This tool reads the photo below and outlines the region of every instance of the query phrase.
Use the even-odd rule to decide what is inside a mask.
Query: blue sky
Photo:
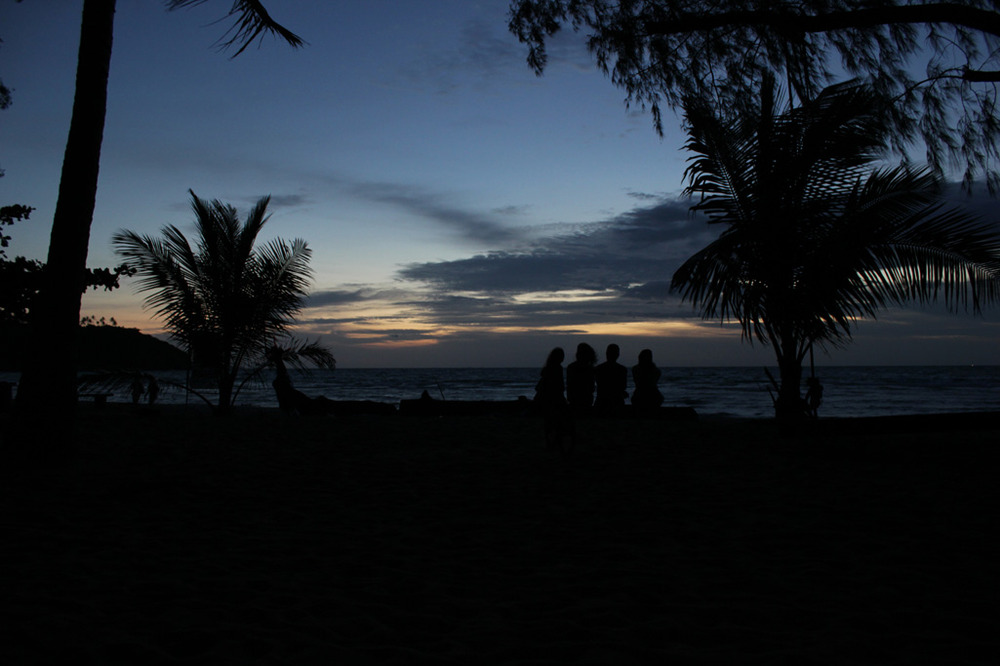
[[[626,361],[648,346],[660,365],[769,364],[771,351],[741,343],[738,328],[701,321],[664,288],[677,265],[711,238],[709,230],[679,199],[685,158],[678,120],[667,116],[665,137],[656,136],[648,113],[624,108],[623,94],[596,70],[579,37],[556,40],[545,76],[536,78],[524,62],[525,50],[506,30],[507,0],[445,0],[344,2],[270,0],[270,13],[309,42],[299,51],[269,39],[234,60],[212,48],[229,24],[216,22],[231,5],[221,0],[169,14],[157,0],[119,2],[99,191],[90,246],[90,266],[115,265],[109,237],[121,227],[154,234],[163,224],[190,225],[188,190],[247,209],[260,195],[272,195],[269,235],[306,238],[313,250],[314,285],[300,331],[329,345],[342,366],[539,366],[552,345],[620,343]],[[4,1],[0,8],[0,78],[14,90],[14,104],[0,115],[1,201],[34,205],[32,220],[13,227],[13,252],[44,259],[72,102],[81,2],[77,0]],[[829,364],[1000,364],[1000,319],[994,310],[980,319],[936,310],[890,310],[876,322],[861,322],[853,345],[817,360]],[[155,333],[162,329],[127,285],[114,293],[89,292],[83,312]]]

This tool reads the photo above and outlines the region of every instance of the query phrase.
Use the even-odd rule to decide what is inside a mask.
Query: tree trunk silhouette
[[[107,101],[108,79],[113,41],[113,28],[116,0],[84,0],[74,102],[42,286],[31,310],[33,333],[25,371],[21,377],[17,399],[26,426],[55,435],[51,428],[60,429],[54,444],[67,444],[72,432],[76,400],[76,366],[75,351],[90,233],[96,196]]]
[[[801,419],[806,416],[801,391],[802,362],[792,348],[792,353],[785,353],[779,356],[779,376],[780,386],[775,406],[775,417],[782,421],[792,421]]]

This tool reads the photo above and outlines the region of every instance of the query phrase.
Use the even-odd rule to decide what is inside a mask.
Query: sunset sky
[[[232,4],[221,0],[169,14],[157,0],[119,1],[101,174],[88,262],[92,267],[116,265],[109,238],[120,228],[153,234],[166,223],[190,229],[189,187],[201,197],[226,201],[245,211],[261,195],[273,196],[266,235],[306,239],[313,250],[314,285],[299,332],[326,342],[342,367],[470,366],[539,366],[549,348],[587,342],[601,350],[618,341],[629,364],[642,347],[650,347],[659,366],[773,364],[770,350],[741,343],[738,327],[702,321],[666,289],[675,267],[710,240],[713,232],[680,199],[685,161],[679,119],[665,116],[666,135],[656,136],[648,113],[624,106],[623,96],[594,65],[579,35],[555,41],[548,70],[540,79],[525,64],[526,51],[506,29],[507,0],[371,0],[351,2],[269,0],[271,15],[309,42],[297,51],[270,39],[233,60],[212,48],[229,23],[215,23]],[[14,225],[9,253],[44,259],[70,117],[82,2],[78,0],[4,0],[0,6],[0,77],[14,92],[13,105],[0,113],[0,203],[34,205],[31,222]],[[853,346],[816,357],[823,364],[1000,364],[1000,316],[995,309],[980,318],[935,310],[890,310],[876,322],[861,322]],[[88,292],[83,312],[154,333],[162,330],[127,283],[118,292]],[[989,212],[996,203],[976,199],[978,209]]]

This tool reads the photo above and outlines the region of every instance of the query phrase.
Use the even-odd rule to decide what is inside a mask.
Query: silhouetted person
[[[818,418],[818,408],[822,402],[823,386],[816,377],[812,376],[807,379],[807,390],[804,401],[806,414],[810,417],[814,418]]]
[[[332,413],[334,404],[324,396],[312,398],[294,388],[292,382],[281,355],[281,351],[275,347],[269,354],[270,360],[275,366],[276,376],[272,383],[280,409],[285,412],[302,415],[314,415]]]
[[[632,405],[643,411],[655,409],[662,404],[664,399],[657,386],[661,372],[655,365],[652,358],[652,350],[645,349],[640,352],[637,365],[633,366],[632,373],[635,389],[632,395]]]
[[[563,442],[566,435],[574,439],[574,429],[565,397],[562,364],[565,354],[562,348],[556,347],[549,353],[536,387],[535,401],[543,414],[545,438],[547,447],[563,450]]]
[[[272,387],[274,388],[279,407],[282,411],[291,412],[296,411],[295,406],[296,399],[294,393],[298,392],[294,388],[289,375],[283,363],[280,359],[274,360],[276,372],[275,378],[272,382]]]
[[[606,361],[595,368],[596,393],[595,406],[599,410],[607,412],[615,412],[624,406],[627,395],[627,382],[628,372],[627,368],[616,362],[620,354],[620,350],[617,344],[609,344],[606,351]]]
[[[588,343],[580,343],[577,348],[576,355],[576,360],[569,364],[566,369],[566,393],[569,405],[577,411],[587,411],[593,406],[595,385],[595,370],[594,365],[597,359],[595,350]]]
[[[147,392],[148,396],[148,403],[151,407],[155,403],[158,397],[160,390],[158,382],[154,376],[149,375],[149,383]]]
[[[144,387],[140,376],[136,375],[131,384],[131,394],[133,405],[138,405],[141,397],[144,391]]]

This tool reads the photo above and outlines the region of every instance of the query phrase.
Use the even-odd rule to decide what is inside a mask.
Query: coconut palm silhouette
[[[689,194],[701,196],[693,209],[706,213],[711,223],[726,225],[719,237],[684,263],[673,275],[672,288],[709,318],[740,321],[744,338],[773,346],[780,374],[775,416],[796,418],[805,412],[800,386],[803,360],[814,344],[836,346],[849,343],[857,319],[876,316],[885,307],[912,301],[927,303],[941,296],[950,307],[975,310],[1000,298],[1000,237],[994,229],[957,209],[943,207],[940,201],[941,184],[929,171],[904,168],[876,168],[887,141],[888,128],[879,98],[868,88],[854,81],[828,87],[814,99],[783,111],[778,88],[772,80],[764,82],[759,106],[734,113],[691,100],[684,111],[689,135],[686,146],[693,154],[686,173]]]
[[[284,337],[302,305],[311,274],[308,264],[311,254],[305,241],[275,239],[259,247],[255,242],[267,219],[268,196],[259,200],[241,224],[236,208],[218,201],[204,201],[191,192],[197,237],[194,247],[180,230],[171,224],[163,228],[160,239],[125,230],[114,234],[112,241],[118,254],[137,269],[137,290],[148,293],[143,303],[162,318],[173,339],[188,351],[194,364],[211,370],[219,393],[217,410],[228,412],[239,392],[233,389],[241,371],[266,365],[273,356],[274,340]]]

